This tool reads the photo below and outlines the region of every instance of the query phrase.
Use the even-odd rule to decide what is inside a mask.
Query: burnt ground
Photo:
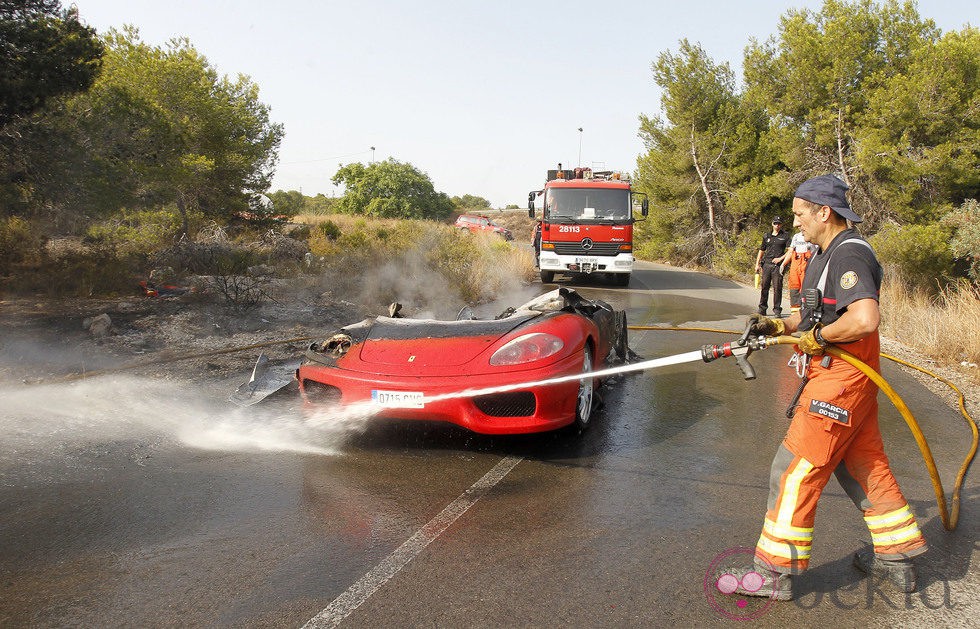
[[[8,297],[0,301],[0,326],[5,331],[0,339],[0,383],[51,381],[100,370],[132,366],[133,373],[179,379],[221,379],[247,373],[260,350],[272,359],[293,357],[301,354],[306,342],[283,343],[256,349],[181,360],[170,360],[187,355],[306,337],[316,337],[369,315],[368,308],[280,283],[272,297],[256,307],[245,309],[236,308],[219,295],[186,294],[172,297],[146,297],[141,295],[96,299],[63,299]],[[92,317],[107,314],[112,324],[106,333],[92,333],[87,327]]]

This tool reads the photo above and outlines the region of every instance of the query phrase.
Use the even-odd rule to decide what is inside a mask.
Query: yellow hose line
[[[909,427],[918,445],[932,482],[943,525],[946,530],[954,530],[958,522],[960,483],[954,485],[952,514],[948,509],[944,489],[932,453],[917,421],[900,396],[878,372],[852,354],[834,346],[830,346],[825,349],[826,353],[844,360],[867,375],[889,398],[901,414]],[[792,336],[780,336],[775,339],[776,344],[795,345],[799,339]],[[976,445],[964,463],[963,475],[972,460]]]
[[[931,376],[945,384],[957,393],[960,410],[972,432],[973,436],[972,446],[964,463],[959,470],[954,487],[954,493],[952,498],[953,508],[951,519],[953,528],[957,525],[959,510],[959,491],[972,461],[978,449],[978,442],[980,442],[980,434],[976,423],[969,414],[966,408],[964,395],[957,386],[948,380],[918,366],[886,354],[882,354],[883,357]]]
[[[729,334],[741,334],[741,331],[721,329],[712,328],[690,327],[660,326],[639,326],[631,325],[626,327],[630,330],[643,330],[666,331],[698,331],[718,333]]]
[[[867,375],[889,398],[903,417],[910,429],[918,445],[930,476],[936,497],[942,523],[945,529],[951,531],[958,525],[960,502],[960,492],[967,472],[977,451],[980,438],[977,425],[966,409],[964,395],[954,384],[932,372],[887,354],[880,354],[885,358],[917,370],[942,382],[954,390],[959,396],[960,411],[971,430],[973,435],[972,446],[959,471],[953,488],[951,512],[947,507],[945,493],[938,470],[927,441],[913,415],[899,395],[879,373],[852,354],[835,346],[830,346],[825,351],[829,354],[844,360]],[[632,330],[701,331],[734,334],[738,333],[730,330],[660,326],[627,326]],[[797,337],[785,335],[772,339],[776,344],[795,345],[798,341]]]

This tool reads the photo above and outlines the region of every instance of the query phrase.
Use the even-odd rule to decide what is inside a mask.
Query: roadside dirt
[[[0,344],[0,384],[59,380],[67,376],[133,364],[133,374],[180,379],[246,377],[260,350],[272,359],[298,357],[307,342],[298,341],[252,350],[155,364],[142,368],[137,365],[157,360],[276,341],[319,336],[371,314],[362,306],[313,294],[299,287],[282,284],[275,291],[275,299],[243,312],[228,305],[218,296],[190,294],[172,297],[131,296],[105,299],[46,299],[10,298],[0,301],[0,325],[4,331]],[[90,318],[107,314],[112,324],[106,334],[94,334],[86,329]]]

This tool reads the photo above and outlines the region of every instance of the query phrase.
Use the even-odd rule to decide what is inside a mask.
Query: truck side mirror
[[[530,218],[534,218],[535,208],[534,200],[537,194],[537,191],[533,191],[528,194],[528,214]]]
[[[641,212],[642,216],[647,217],[649,210],[649,202],[647,198],[643,198],[641,202]]]

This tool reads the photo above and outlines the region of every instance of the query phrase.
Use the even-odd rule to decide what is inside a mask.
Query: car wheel
[[[584,378],[579,381],[579,387],[577,396],[576,407],[575,424],[579,431],[584,430],[589,424],[595,403],[595,378]],[[593,353],[590,345],[586,344],[584,349],[582,373],[592,372],[593,368]]]
[[[621,273],[617,274],[614,274],[614,283],[618,286],[625,287],[629,285],[631,274],[627,273]]]
[[[540,273],[540,276],[542,283],[552,283],[554,280],[555,271],[546,271],[542,270]]]
[[[625,311],[618,311],[616,315],[615,330],[615,340],[613,345],[613,349],[616,355],[620,360],[625,361],[628,359],[629,350],[628,341],[628,325]]]

